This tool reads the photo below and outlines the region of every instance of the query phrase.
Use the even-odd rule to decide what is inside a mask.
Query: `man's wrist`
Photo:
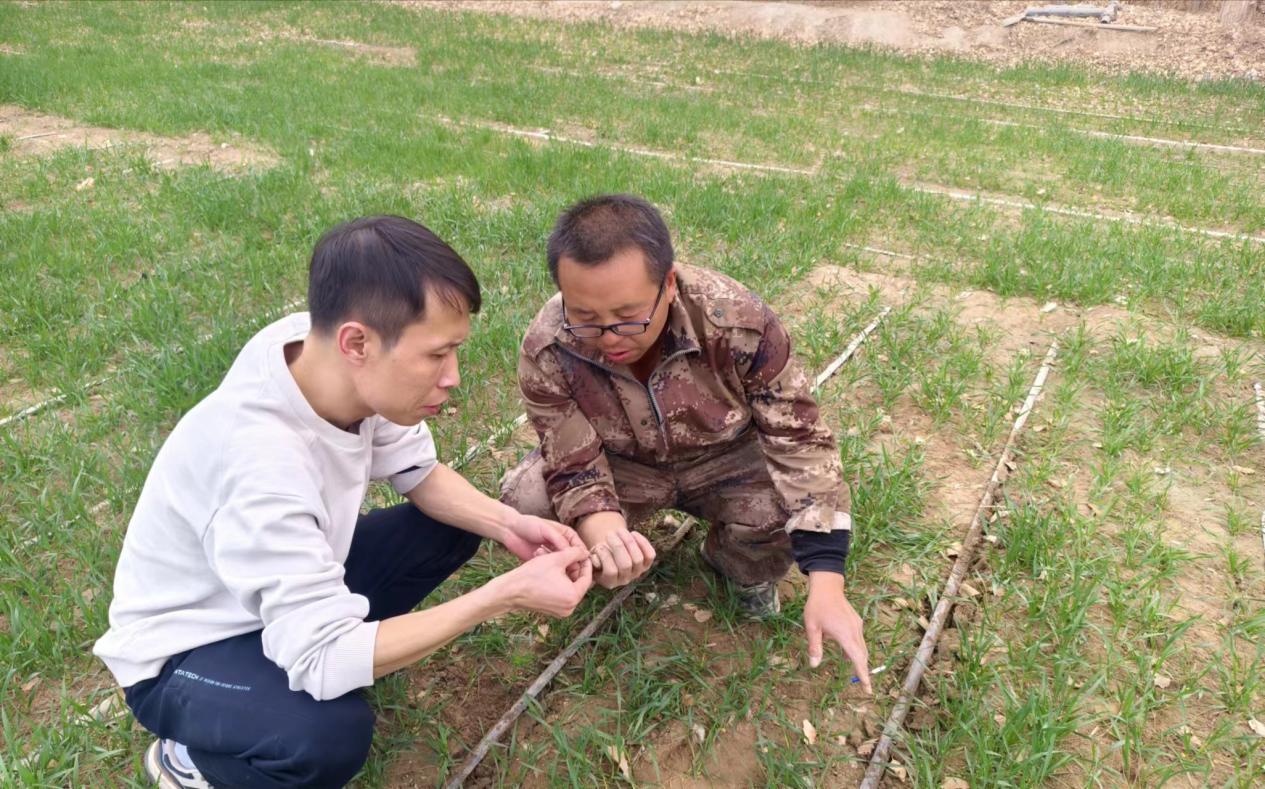
[[[598,511],[584,517],[577,523],[576,530],[587,547],[592,547],[609,533],[621,529],[628,529],[619,513],[612,511]]]
[[[597,543],[602,541],[602,538],[609,532],[609,526],[603,524],[599,522],[582,522],[577,525],[576,531],[587,548],[591,548]]]
[[[815,591],[836,592],[843,596],[845,589],[845,580],[843,575],[836,572],[824,570],[808,572],[808,586],[810,595]]]
[[[491,537],[503,545],[506,541],[513,533],[513,523],[519,517],[520,513],[516,510],[508,505],[498,502],[501,508],[499,512],[494,518],[493,528],[495,533]]]
[[[507,573],[493,578],[482,586],[472,591],[469,595],[476,597],[483,622],[521,608],[521,601],[515,591]]]

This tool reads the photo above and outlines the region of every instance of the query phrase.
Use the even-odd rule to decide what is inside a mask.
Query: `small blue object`
[[[887,666],[885,665],[881,665],[871,670],[870,673],[872,675],[876,675],[886,670]],[[853,675],[850,681],[853,684],[860,683],[860,677]]]

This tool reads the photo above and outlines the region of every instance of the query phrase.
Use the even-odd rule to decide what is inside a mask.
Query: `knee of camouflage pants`
[[[706,560],[722,575],[734,582],[742,585],[781,580],[794,562],[790,539],[780,523],[771,528],[733,523],[716,523],[709,530],[702,548]]]
[[[794,563],[790,539],[784,528],[790,516],[769,476],[763,455],[754,441],[749,441],[722,457],[690,469],[685,479],[689,494],[683,509],[709,522],[711,527],[703,546],[704,557],[719,573],[742,585],[780,580]]]
[[[544,461],[539,449],[535,449],[514,467],[507,471],[501,482],[501,501],[521,513],[549,519],[558,520],[548,493],[543,475]]]

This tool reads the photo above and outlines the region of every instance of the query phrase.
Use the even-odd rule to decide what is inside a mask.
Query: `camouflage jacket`
[[[644,386],[625,365],[609,365],[600,354],[563,330],[560,294],[550,299],[533,320],[521,346],[518,374],[529,417],[541,441],[546,485],[559,518],[572,526],[589,513],[620,510],[606,452],[651,466],[686,463],[716,456],[754,428],[767,461],[767,469],[791,516],[785,529],[827,533],[836,527],[835,511],[846,512],[849,504],[836,442],[821,418],[806,375],[791,353],[791,340],[779,319],[759,297],[728,277],[712,271],[677,264],[678,295],[670,304],[660,362]]]

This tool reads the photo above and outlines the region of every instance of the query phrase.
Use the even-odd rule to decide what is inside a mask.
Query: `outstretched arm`
[[[458,473],[441,464],[436,466],[407,496],[417,508],[439,521],[499,542],[523,561],[531,559],[542,546],[551,552],[582,544],[574,531],[556,522],[520,513],[508,506],[484,494]]]
[[[439,649],[453,639],[477,625],[511,610],[529,610],[556,617],[569,616],[591,585],[593,575],[583,546],[573,546],[556,552],[544,554],[462,596],[434,607],[386,619],[379,624],[375,641],[373,667],[375,679],[409,665]],[[578,568],[574,578],[569,573],[570,567]]]

